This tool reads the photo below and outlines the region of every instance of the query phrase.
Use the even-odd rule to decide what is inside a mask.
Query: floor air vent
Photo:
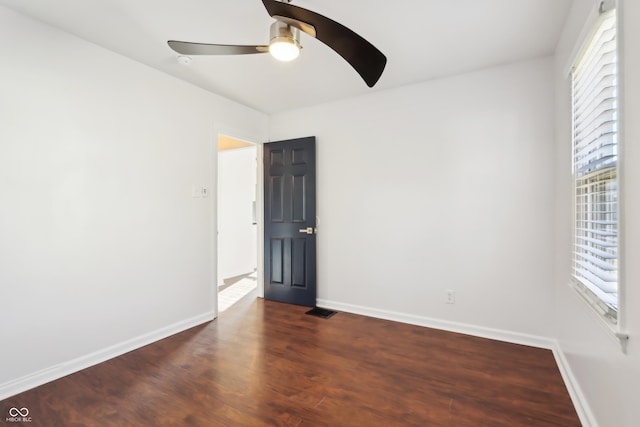
[[[326,309],[322,308],[316,307],[304,313],[310,315],[327,319],[331,317],[336,314],[336,311]]]

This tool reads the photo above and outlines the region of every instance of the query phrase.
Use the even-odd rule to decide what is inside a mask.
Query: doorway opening
[[[218,167],[217,216],[218,220],[217,239],[217,271],[218,313],[222,313],[244,297],[257,296],[258,278],[258,215],[260,214],[257,210],[258,180],[257,145],[228,136],[220,134],[217,143]]]

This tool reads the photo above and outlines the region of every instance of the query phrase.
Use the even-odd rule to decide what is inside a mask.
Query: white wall
[[[218,286],[222,285],[223,279],[253,272],[257,266],[257,226],[253,222],[252,202],[256,202],[257,174],[257,148],[255,146],[246,148],[226,150],[218,153]]]
[[[312,135],[317,136],[318,194],[318,296],[323,304],[362,312],[396,314],[427,324],[427,318],[480,329],[506,331],[512,334],[551,337],[553,320],[553,186],[554,180],[553,143],[554,138],[552,59],[547,58],[432,81],[272,116],[270,122],[270,140],[275,140]],[[456,290],[456,305],[444,304],[445,289]]]
[[[557,177],[556,208],[557,214],[556,233],[556,272],[555,276],[557,316],[558,321],[557,332],[559,344],[583,402],[588,425],[631,427],[640,423],[637,386],[640,382],[640,350],[636,333],[640,328],[640,266],[637,261],[640,257],[640,191],[637,185],[640,180],[640,146],[640,124],[636,118],[640,113],[640,52],[636,46],[640,37],[640,5],[637,1],[627,0],[622,2],[621,38],[623,42],[623,80],[622,128],[624,156],[623,190],[621,195],[624,205],[621,218],[624,222],[621,268],[627,292],[621,303],[624,311],[621,319],[631,336],[626,354],[622,353],[619,344],[592,311],[569,286],[571,239],[571,138],[570,87],[567,73],[572,54],[591,11],[600,2],[593,0],[576,0],[557,48],[555,68],[557,124],[556,141]]]
[[[191,198],[192,184],[214,187],[215,127],[239,129],[246,133],[266,137],[267,116],[199,89],[75,37],[0,7],[0,242],[0,399],[4,396],[188,326],[212,318],[215,308],[215,282],[213,238],[214,198]]]

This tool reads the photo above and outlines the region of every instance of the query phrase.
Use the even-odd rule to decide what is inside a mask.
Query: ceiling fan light
[[[269,50],[270,54],[276,59],[280,61],[286,62],[291,61],[295,59],[299,56],[300,50],[299,44],[292,39],[283,37],[279,37],[274,39],[270,41]]]
[[[276,21],[271,25],[270,34],[269,53],[276,59],[280,61],[292,61],[298,57],[301,49],[299,41],[299,30],[281,21]]]

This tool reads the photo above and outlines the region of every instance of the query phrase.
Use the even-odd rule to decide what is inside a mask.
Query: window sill
[[[626,333],[621,331],[618,320],[612,319],[600,305],[600,301],[582,284],[573,279],[569,281],[569,286],[574,289],[574,293],[579,296],[581,300],[589,306],[589,311],[599,319],[599,323],[605,328],[609,336],[613,338],[619,345],[623,353],[626,353],[627,344],[629,340],[629,335]],[[618,317],[621,315],[618,311]]]

